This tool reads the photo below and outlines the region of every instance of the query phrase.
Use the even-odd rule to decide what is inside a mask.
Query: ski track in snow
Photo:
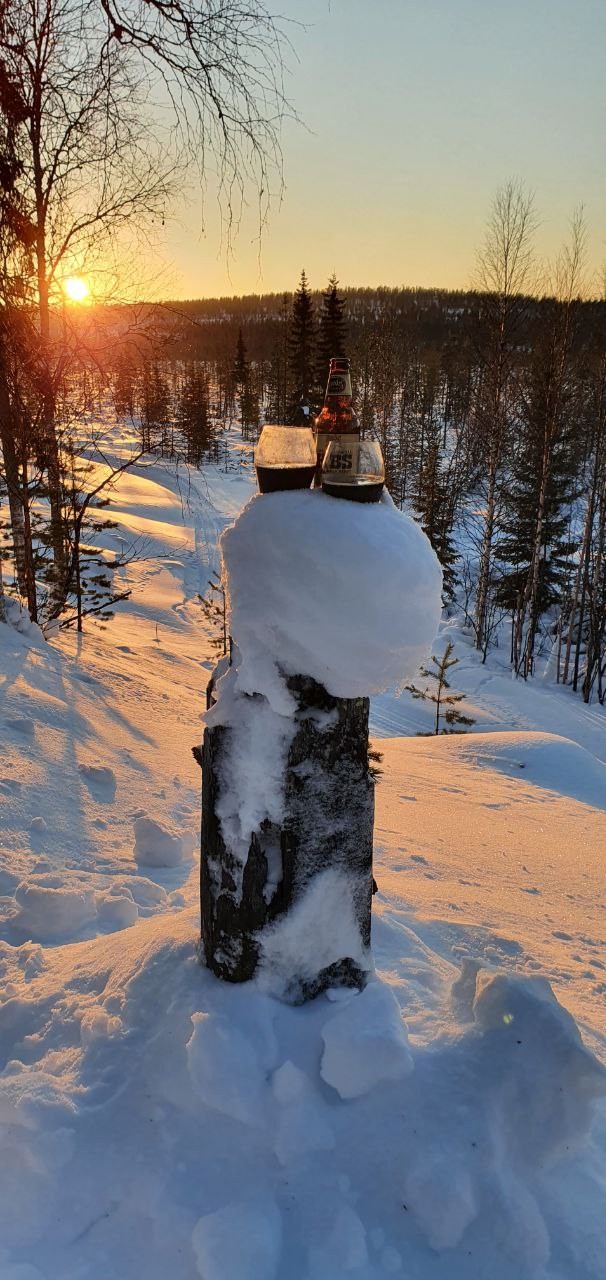
[[[606,1179],[604,1076],[545,983],[579,1022],[586,1045],[606,1063],[604,880],[606,841],[606,716],[561,689],[512,681],[494,654],[483,667],[459,627],[445,625],[433,652],[451,635],[461,661],[453,674],[477,723],[465,738],[402,738],[428,727],[428,712],[406,694],[373,699],[372,724],[383,759],[377,799],[373,948],[378,976],[362,996],[323,997],[297,1010],[279,1004],[254,985],[227,988],[200,968],[195,958],[200,773],[189,750],[199,739],[212,651],[197,597],[218,565],[217,538],[253,491],[251,470],[176,472],[157,463],[122,477],[111,514],[121,525],[106,541],[143,532],[149,553],[121,574],[133,592],[106,631],[91,621],[81,642],[69,632],[51,644],[0,627],[0,1142],[0,1280],[329,1280],[380,1280],[387,1275],[441,1280],[606,1280],[603,1204]]]

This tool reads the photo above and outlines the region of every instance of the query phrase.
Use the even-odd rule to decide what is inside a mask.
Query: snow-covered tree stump
[[[304,1000],[333,985],[362,985],[370,968],[370,915],[372,883],[373,782],[368,757],[368,697],[412,677],[430,649],[440,614],[441,568],[420,526],[396,510],[387,494],[381,502],[364,505],[333,498],[317,490],[275,491],[253,498],[221,539],[233,643],[232,664],[214,682],[202,753],[203,795],[201,895],[203,948],[209,967],[222,978],[240,982],[257,974],[267,990],[292,1001]]]
[[[284,816],[279,826],[266,820],[251,838],[244,868],[226,846],[217,814],[217,800],[229,729],[221,725],[206,728],[202,755],[203,785],[201,877],[201,929],[206,964],[220,977],[235,982],[250,980],[275,938],[278,950],[282,949],[279,926],[298,906],[302,909],[301,929],[314,932],[314,920],[304,923],[305,901],[312,913],[322,912],[321,899],[349,918],[322,922],[330,931],[329,952],[320,944],[311,951],[292,940],[292,970],[283,982],[283,995],[294,1001],[309,999],[331,985],[363,986],[369,965],[371,918],[374,785],[368,758],[368,698],[335,698],[310,677],[290,677],[285,683],[297,702],[295,733],[289,747],[284,776]]]

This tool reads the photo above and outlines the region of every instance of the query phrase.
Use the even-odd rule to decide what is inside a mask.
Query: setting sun
[[[89,294],[89,286],[83,278],[74,276],[66,278],[63,283],[63,289],[68,299],[74,302],[83,302]]]

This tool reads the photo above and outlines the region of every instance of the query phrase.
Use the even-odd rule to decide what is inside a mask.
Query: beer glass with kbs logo
[[[384,486],[384,464],[380,445],[375,441],[368,440],[349,442],[332,438],[324,454],[322,470],[322,490],[330,496],[349,499],[358,502],[375,502],[380,500]]]

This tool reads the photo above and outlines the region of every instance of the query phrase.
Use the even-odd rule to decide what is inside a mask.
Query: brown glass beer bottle
[[[329,374],[323,407],[315,420],[315,427],[317,446],[317,461],[316,484],[320,483],[321,470],[324,453],[331,440],[339,439],[344,443],[352,443],[359,440],[359,424],[352,406],[352,396],[350,362],[345,358],[332,358],[330,361]]]

